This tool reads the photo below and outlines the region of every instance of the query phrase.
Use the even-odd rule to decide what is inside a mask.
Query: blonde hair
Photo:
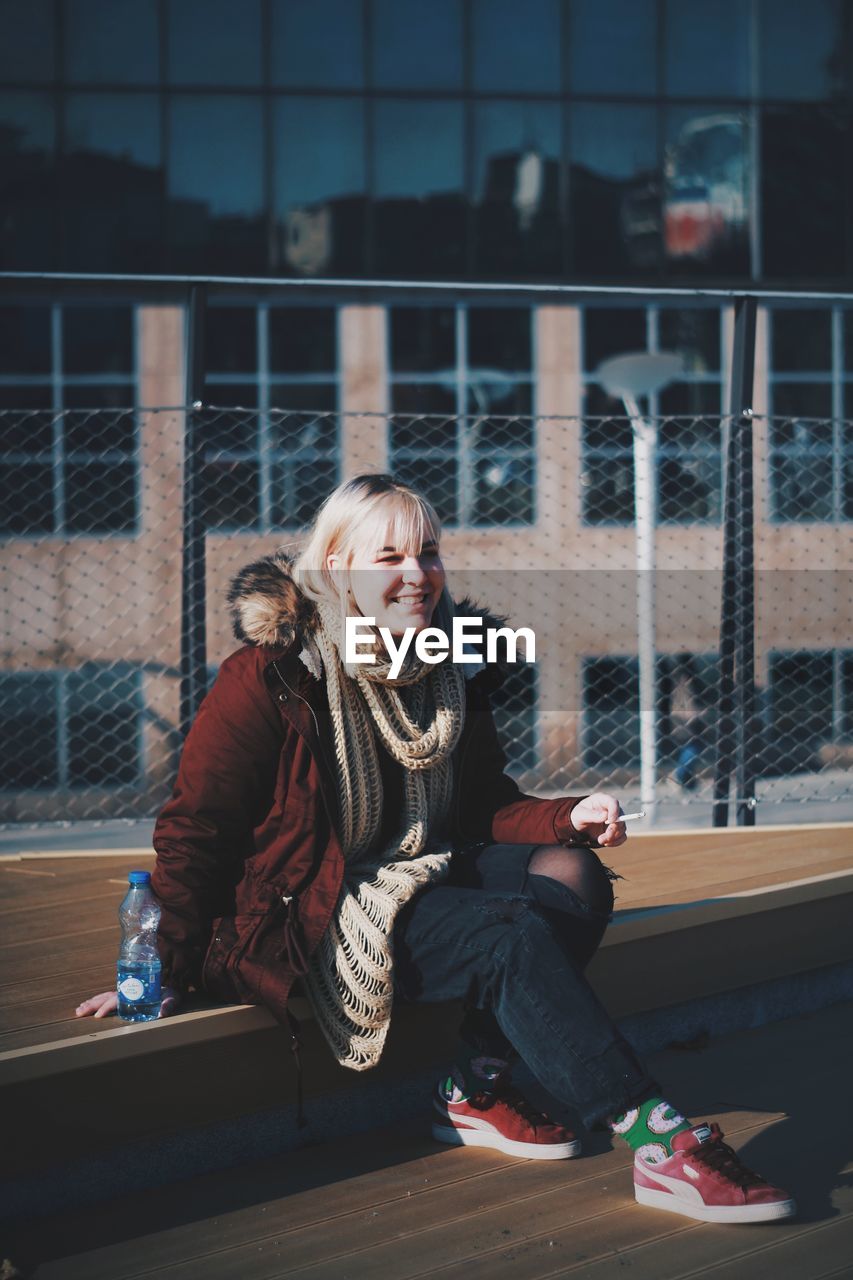
[[[318,511],[302,549],[293,564],[294,577],[303,593],[310,599],[334,602],[343,609],[350,587],[349,570],[357,547],[366,543],[377,546],[389,530],[394,547],[401,552],[419,554],[426,543],[439,543],[441,528],[437,514],[427,499],[387,474],[365,473],[339,485],[325,500]],[[339,556],[342,568],[334,571],[328,568],[327,561],[330,555]]]

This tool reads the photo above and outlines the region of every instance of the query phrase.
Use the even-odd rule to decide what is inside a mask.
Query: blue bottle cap
[[[151,873],[147,871],[134,870],[136,871],[130,871],[128,875],[128,880],[130,884],[146,884],[150,883],[151,877]]]

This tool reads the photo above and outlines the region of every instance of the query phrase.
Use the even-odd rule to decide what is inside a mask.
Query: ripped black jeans
[[[411,1002],[436,1002],[462,998],[467,1009],[459,1032],[463,1040],[490,1056],[509,1058],[516,1052],[553,1097],[575,1108],[586,1126],[635,1105],[660,1089],[609,1017],[583,974],[610,920],[610,911],[594,910],[569,887],[546,876],[528,874],[528,863],[537,845],[479,845],[455,853],[449,880],[419,891],[400,913],[394,928],[395,998]]]

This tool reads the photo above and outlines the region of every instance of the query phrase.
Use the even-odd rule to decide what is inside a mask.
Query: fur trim
[[[228,595],[234,634],[239,642],[257,646],[290,647],[299,636],[312,626],[315,606],[301,593],[292,576],[290,559],[282,553],[277,553],[245,566],[233,580]]]
[[[245,566],[232,581],[228,596],[235,638],[241,643],[261,647],[290,648],[317,624],[314,605],[300,591],[292,576],[292,562],[288,556],[279,552]],[[468,617],[481,617],[486,627],[499,627],[507,625],[507,619],[492,613],[466,596],[454,605],[457,615]],[[502,663],[488,665],[492,680],[499,683],[505,673]]]

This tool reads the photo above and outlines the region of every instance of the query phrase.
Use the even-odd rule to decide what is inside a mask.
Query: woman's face
[[[419,631],[428,626],[445,585],[445,571],[439,555],[438,545],[433,541],[423,543],[418,554],[395,546],[392,531],[388,527],[376,546],[360,546],[353,557],[350,568],[351,587],[359,612],[365,617],[375,617],[377,627],[385,626],[395,637],[412,627]],[[335,556],[330,556],[328,563],[333,570],[340,567]]]

